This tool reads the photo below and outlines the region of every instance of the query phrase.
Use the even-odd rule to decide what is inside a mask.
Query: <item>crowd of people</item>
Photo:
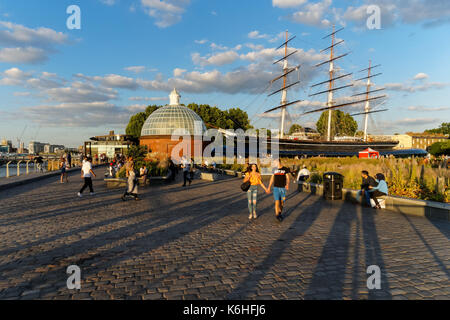
[[[245,171],[242,188],[247,194],[249,220],[257,219],[258,186],[262,188],[266,194],[273,194],[275,217],[280,222],[284,220],[283,212],[287,192],[292,179],[298,184],[298,191],[301,192],[303,183],[309,180],[311,173],[305,164],[299,171],[294,171],[283,165],[280,158],[274,162],[271,178],[267,186],[263,183],[260,171],[256,163],[249,164]],[[138,193],[139,178],[144,186],[149,182],[150,172],[145,163],[138,168],[133,158],[117,154],[109,164],[105,175],[113,177],[124,166],[127,180],[126,189],[120,198],[124,201],[131,198],[137,201],[141,200]],[[388,186],[382,173],[378,173],[373,178],[368,172],[364,170],[361,174],[362,180],[361,187],[357,196],[358,200],[363,199],[366,205],[378,209],[382,209],[378,198],[388,195]],[[194,178],[194,172],[198,169],[208,171],[217,168],[215,163],[209,164],[206,159],[200,166],[195,166],[193,160],[183,157],[179,166],[169,161],[167,180],[173,183],[180,169],[183,174],[183,182],[182,187],[190,186]],[[78,194],[79,198],[83,196],[83,193],[88,187],[91,195],[95,195],[92,180],[96,175],[93,170],[92,158],[84,155],[81,166],[81,177],[84,182]],[[70,153],[61,157],[60,167],[61,171],[61,183],[68,182],[67,169],[72,166]]]

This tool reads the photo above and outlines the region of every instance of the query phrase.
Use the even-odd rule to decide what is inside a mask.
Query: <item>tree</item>
[[[446,155],[450,155],[450,141],[446,141],[442,142],[437,142],[431,145],[428,149],[429,149],[429,153],[435,156]]]
[[[153,112],[159,108],[159,106],[153,105],[152,106],[148,106],[145,111],[146,112],[140,112],[136,114],[131,117],[126,129],[126,134],[131,136],[136,139],[138,139],[141,135],[142,128],[146,120]]]
[[[339,110],[333,110],[332,114],[331,127],[331,136],[354,136],[358,128],[357,122],[353,118],[350,114],[343,112]],[[329,111],[324,111],[321,115],[319,119],[316,124],[318,132],[323,136],[327,136],[328,123],[328,119]]]
[[[248,114],[242,110],[238,108],[232,108],[228,110],[224,111],[216,107],[212,107],[208,105],[198,105],[193,103],[186,106],[198,114],[202,119],[205,123],[207,127],[219,127],[223,129],[240,129],[246,130],[252,127],[248,118]]]
[[[250,126],[250,122],[248,118],[248,114],[244,111],[238,108],[232,108],[225,111],[225,116],[233,122],[233,129],[237,129],[242,128],[240,129],[246,130],[254,127]],[[232,128],[227,128],[230,129]]]
[[[450,135],[450,122],[446,123],[442,123],[439,128],[435,129],[426,130],[425,133],[434,134],[441,134]]]
[[[301,125],[297,124],[293,124],[290,128],[288,134],[288,135],[292,135],[294,133],[304,131],[304,129]]]

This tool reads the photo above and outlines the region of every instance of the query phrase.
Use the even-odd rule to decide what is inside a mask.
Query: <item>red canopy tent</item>
[[[379,152],[370,148],[368,148],[364,150],[359,152],[359,158],[379,158],[380,156]]]

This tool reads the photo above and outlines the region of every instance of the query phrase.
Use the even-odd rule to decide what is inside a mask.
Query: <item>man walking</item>
[[[182,160],[182,164],[183,174],[184,184],[181,186],[185,187],[186,185],[186,181],[189,181],[189,185],[191,185],[192,181],[190,177],[191,165],[190,161],[185,158],[187,157],[183,156]]]
[[[286,191],[289,190],[289,185],[290,181],[289,176],[289,168],[282,166],[280,158],[277,162],[277,166],[271,178],[268,189],[267,193],[269,193],[272,186],[274,184],[273,192],[275,203],[275,211],[276,219],[281,222],[283,219],[282,212],[285,200],[286,195]]]
[[[90,191],[90,195],[94,195],[94,192],[92,182],[92,177],[96,177],[95,173],[93,172],[92,167],[91,159],[89,158],[84,158],[86,159],[83,163],[81,171],[81,176],[84,180],[84,184],[80,190],[78,194],[79,197],[82,197],[82,194],[84,190],[88,187],[89,187]]]

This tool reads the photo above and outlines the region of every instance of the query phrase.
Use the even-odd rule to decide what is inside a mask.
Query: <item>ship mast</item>
[[[284,58],[283,75],[283,87],[281,101],[281,105],[285,105],[287,102],[287,94],[286,85],[287,77],[286,73],[288,70],[288,60]],[[286,107],[282,107],[281,110],[281,123],[280,138],[284,138],[284,129],[285,121]],[[288,31],[286,31],[286,36],[285,51],[284,55],[286,58],[287,54],[287,50],[288,42],[287,44],[288,38]]]
[[[335,36],[335,27],[333,24],[332,42],[330,50],[329,76],[330,81],[329,84],[328,93],[327,106],[332,106],[333,102],[333,93],[334,79],[333,81],[334,73],[334,59],[333,61],[334,56]],[[329,109],[328,117],[327,136],[327,141],[331,141],[331,127],[332,113],[332,109]]]
[[[287,85],[287,76],[294,71],[299,70],[297,69],[301,66],[297,66],[289,69],[288,58],[297,52],[297,49],[293,52],[288,54],[288,43],[293,40],[296,36],[289,39],[289,34],[286,30],[286,41],[277,48],[276,51],[284,46],[284,57],[274,62],[274,64],[281,62],[283,62],[283,74],[271,80],[271,85],[278,80],[283,79],[282,88],[268,95],[269,97],[277,93],[281,92],[281,103],[279,106],[266,111],[263,113],[268,113],[276,110],[281,109],[281,117],[280,134],[280,138],[284,138],[285,124],[286,111],[286,107],[297,103],[302,100],[297,100],[289,103],[287,99],[287,90],[297,84],[301,82],[299,81],[295,82],[291,84]]]
[[[367,141],[367,132],[368,118],[369,114],[367,112],[371,111],[370,110],[370,102],[367,100],[365,104],[365,110],[364,108],[365,113],[364,128],[364,141],[368,142]],[[370,76],[371,74],[371,60],[369,60],[368,76],[366,90],[366,99],[370,98],[369,97],[369,93],[371,84]]]
[[[367,77],[361,79],[355,80],[358,81],[367,79],[366,91],[362,93],[353,95],[353,97],[364,95],[366,96],[364,112],[353,115],[358,115],[365,114],[364,125],[364,141],[367,142],[368,140],[368,135],[367,131],[368,125],[368,118],[370,113],[381,112],[389,110],[387,109],[381,110],[371,111],[370,104],[371,100],[370,97],[370,93],[377,92],[384,90],[385,88],[378,89],[374,90],[370,90],[374,83],[371,82],[371,78],[381,75],[383,73],[372,74],[372,69],[379,67],[381,65],[372,66],[371,60],[369,60],[369,67],[358,72],[363,72],[367,70]],[[381,96],[377,98],[385,97],[386,96]]]
[[[327,141],[331,141],[333,137],[331,133],[332,115],[332,111],[334,108],[334,104],[333,95],[335,91],[346,88],[353,85],[348,85],[340,87],[335,88],[335,81],[341,78],[351,75],[351,73],[346,75],[335,78],[335,71],[336,71],[334,62],[339,59],[344,57],[350,53],[344,54],[340,56],[335,56],[335,47],[340,44],[344,42],[343,40],[336,42],[336,34],[344,29],[344,27],[336,31],[334,24],[332,33],[328,35],[323,38],[324,39],[331,37],[331,46],[330,46],[320,51],[323,52],[330,50],[330,55],[329,60],[318,64],[314,67],[319,67],[325,64],[329,63],[329,80],[324,82],[319,83],[312,86],[315,87],[324,84],[328,84],[328,89],[308,96],[313,96],[325,93],[328,95],[327,100],[328,115],[327,132]]]
[[[335,104],[333,95],[335,91],[354,86],[351,84],[335,87],[335,81],[352,75],[354,73],[343,74],[345,75],[336,76],[335,61],[348,55],[350,52],[337,56],[336,57],[335,47],[344,42],[344,40],[336,41],[335,35],[344,29],[344,27],[336,31],[334,24],[332,33],[324,37],[324,39],[331,37],[331,46],[327,47],[319,52],[330,50],[330,56],[329,60],[320,63],[314,66],[319,67],[328,63],[329,65],[329,80],[318,83],[311,86],[313,88],[324,84],[328,84],[328,89],[323,91],[318,92],[309,95],[310,97],[326,93],[328,94],[327,103],[327,107],[314,110],[303,113],[303,115],[323,111],[328,111],[327,136],[327,141],[332,141],[333,138],[331,125],[332,123],[332,110],[335,109],[365,102],[366,104],[366,113],[370,107],[369,103],[370,101],[384,97],[385,96],[375,97],[369,97],[368,93],[370,93],[370,80],[371,76],[370,71],[373,67],[369,66],[369,77],[358,80],[369,79],[368,88],[365,93],[366,97],[364,100],[360,100],[339,104]],[[357,94],[357,96],[362,94]]]

